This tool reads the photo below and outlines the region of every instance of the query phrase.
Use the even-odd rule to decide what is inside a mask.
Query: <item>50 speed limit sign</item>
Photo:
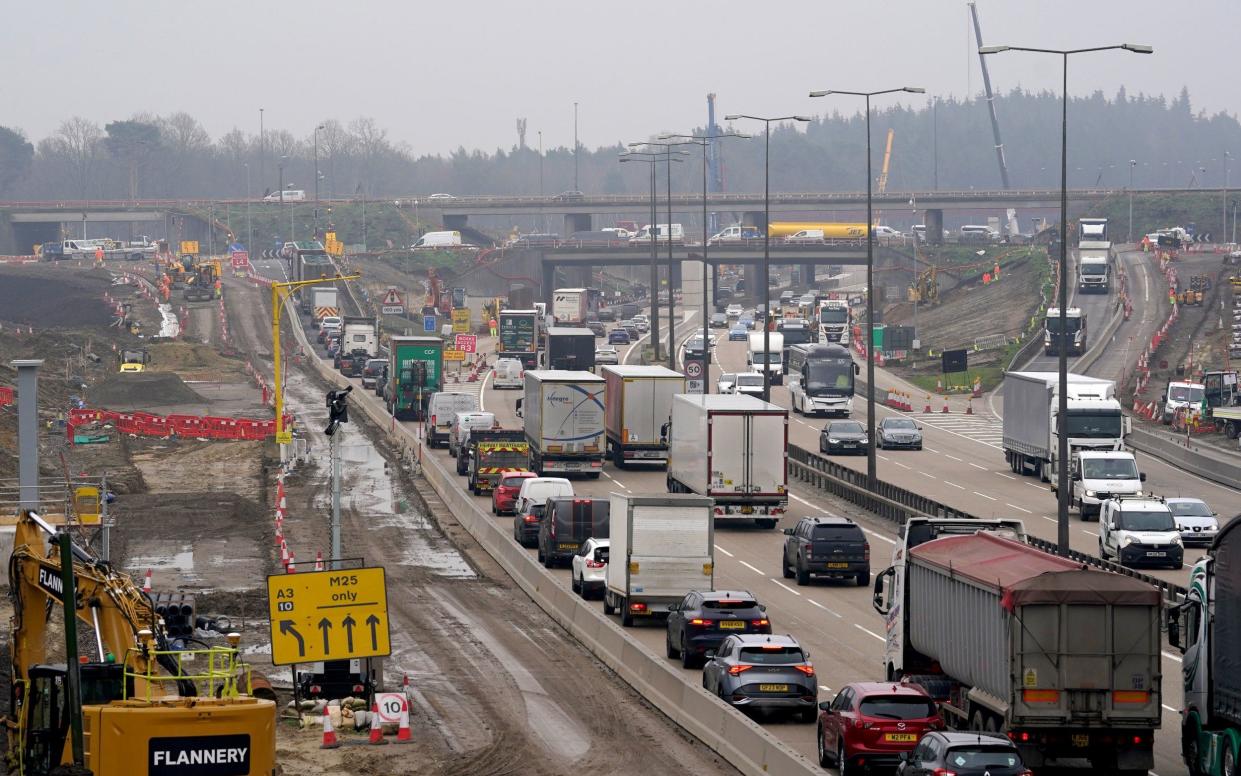
[[[692,379],[701,379],[703,371],[703,366],[702,362],[696,361],[687,361],[685,364],[685,373],[687,378]]]

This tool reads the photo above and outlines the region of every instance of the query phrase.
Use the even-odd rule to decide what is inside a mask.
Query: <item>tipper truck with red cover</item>
[[[1169,642],[1184,654],[1181,664],[1184,693],[1182,716],[1182,753],[1190,774],[1202,776],[1222,776],[1235,773],[1241,754],[1241,521],[1232,520],[1223,527],[1206,555],[1193,566],[1185,601],[1170,613]]]
[[[1161,719],[1161,593],[1153,587],[1128,576],[1093,569],[991,532],[941,537],[909,549],[904,585],[896,585],[895,567],[884,571],[875,582],[875,607],[886,619],[889,649],[898,643],[902,649],[903,681],[921,685],[937,700],[947,725],[959,729],[1005,733],[1017,746],[1027,767],[1041,768],[1087,758],[1095,771],[1141,775],[1154,766],[1153,739]]]
[[[605,428],[607,440],[607,455],[619,469],[630,463],[667,465],[668,456],[668,431],[674,395],[685,393],[685,376],[666,367],[649,365],[602,366],[600,372],[605,380]]]
[[[788,411],[778,406],[746,395],[678,394],[673,397],[669,443],[667,490],[673,493],[693,493],[714,499],[714,514],[717,521],[753,520],[761,527],[773,529],[788,507],[787,469]]]

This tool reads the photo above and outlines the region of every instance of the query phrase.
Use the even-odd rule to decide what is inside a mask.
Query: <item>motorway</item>
[[[777,531],[742,526],[716,527],[716,589],[738,588],[752,591],[767,606],[775,631],[793,634],[811,653],[819,672],[821,700],[829,700],[844,683],[882,677],[883,622],[871,607],[871,590],[837,583],[819,583],[801,589],[781,578],[779,560],[783,536]],[[1032,535],[1055,539],[1055,501],[1045,486],[1033,478],[1021,478],[1009,472],[1000,448],[998,419],[988,415],[915,415],[924,426],[925,450],[879,454],[879,477],[980,516],[1022,517]],[[1181,697],[1179,656],[1164,650],[1164,725],[1156,740],[1156,774],[1164,776],[1186,772],[1179,758],[1179,708]],[[617,470],[607,465],[600,480],[577,480],[574,487],[583,495],[604,496],[615,490],[631,493],[665,493],[665,473],[661,470]],[[790,527],[803,515],[853,510],[819,491],[795,481],[791,483],[789,512],[779,527]],[[885,567],[893,545],[893,526],[878,517],[859,518],[871,541],[874,573]],[[777,717],[765,720],[772,732],[809,757],[814,757],[814,727]],[[484,379],[480,399],[505,427],[521,427],[515,413],[516,391],[496,391]],[[1189,476],[1150,458],[1141,461],[1151,489],[1158,493],[1181,492]],[[720,371],[745,371],[745,342],[729,343],[721,336],[713,364],[712,383]],[[1210,484],[1195,483],[1189,491],[1203,496],[1223,513],[1241,512],[1241,493]],[[790,416],[790,442],[817,450],[818,432],[824,421]],[[1090,553],[1097,551],[1097,535],[1092,524],[1073,521],[1071,536],[1073,548]],[[664,629],[648,626],[633,629],[647,647],[657,652],[663,650]],[[677,342],[698,331],[701,323],[692,312],[679,319]],[[1185,584],[1185,570],[1153,571],[1160,577]],[[773,402],[788,407],[788,392],[781,386],[773,387]],[[864,471],[865,458],[836,459]],[[854,418],[865,418],[865,403],[858,398]],[[562,584],[569,585],[569,573],[567,569],[555,572]],[[698,683],[700,671],[686,672],[686,681]],[[637,344],[625,353],[627,362],[636,359]],[[445,451],[435,451],[445,465],[452,465]],[[488,500],[477,498],[479,508],[489,513]],[[897,413],[881,407],[879,417]],[[1100,315],[1094,325],[1097,332],[1103,325]]]

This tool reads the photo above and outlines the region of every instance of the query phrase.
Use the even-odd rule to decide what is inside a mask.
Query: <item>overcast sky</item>
[[[572,145],[574,100],[578,102],[580,142],[591,147],[705,124],[707,92],[718,94],[718,112],[775,115],[854,110],[848,98],[807,99],[811,89],[872,90],[912,84],[940,96],[976,94],[983,88],[966,3],[953,0],[784,0],[758,4],[733,0],[696,1],[504,0],[333,0],[189,2],[13,0],[5,4],[5,44],[0,50],[0,124],[19,127],[37,141],[73,114],[104,123],[140,112],[163,114],[183,110],[197,116],[214,139],[235,127],[257,133],[261,107],[267,125],[309,137],[317,120],[369,116],[417,154],[446,152],[461,146],[489,151],[516,144],[515,119],[528,118],[527,144]],[[1194,110],[1235,114],[1241,107],[1241,86],[1232,57],[1241,14],[1238,0],[1202,0],[1170,7],[1166,0],[978,0],[984,42],[1063,48],[1133,42],[1154,45],[1154,56],[1108,52],[1079,56],[1070,62],[1070,93],[1085,94],[1100,88],[1110,98],[1123,83],[1129,91],[1174,95],[1188,85]],[[1008,53],[990,58],[993,86],[1000,92],[1016,87],[1060,89],[1059,61],[1044,55]]]

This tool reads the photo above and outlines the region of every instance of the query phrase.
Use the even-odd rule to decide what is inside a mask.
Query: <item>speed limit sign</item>
[[[381,722],[388,724],[399,724],[402,706],[405,701],[404,693],[390,692],[377,693],[375,702]]]
[[[685,373],[687,378],[692,379],[701,379],[703,372],[703,364],[699,361],[687,361],[685,364]]]

